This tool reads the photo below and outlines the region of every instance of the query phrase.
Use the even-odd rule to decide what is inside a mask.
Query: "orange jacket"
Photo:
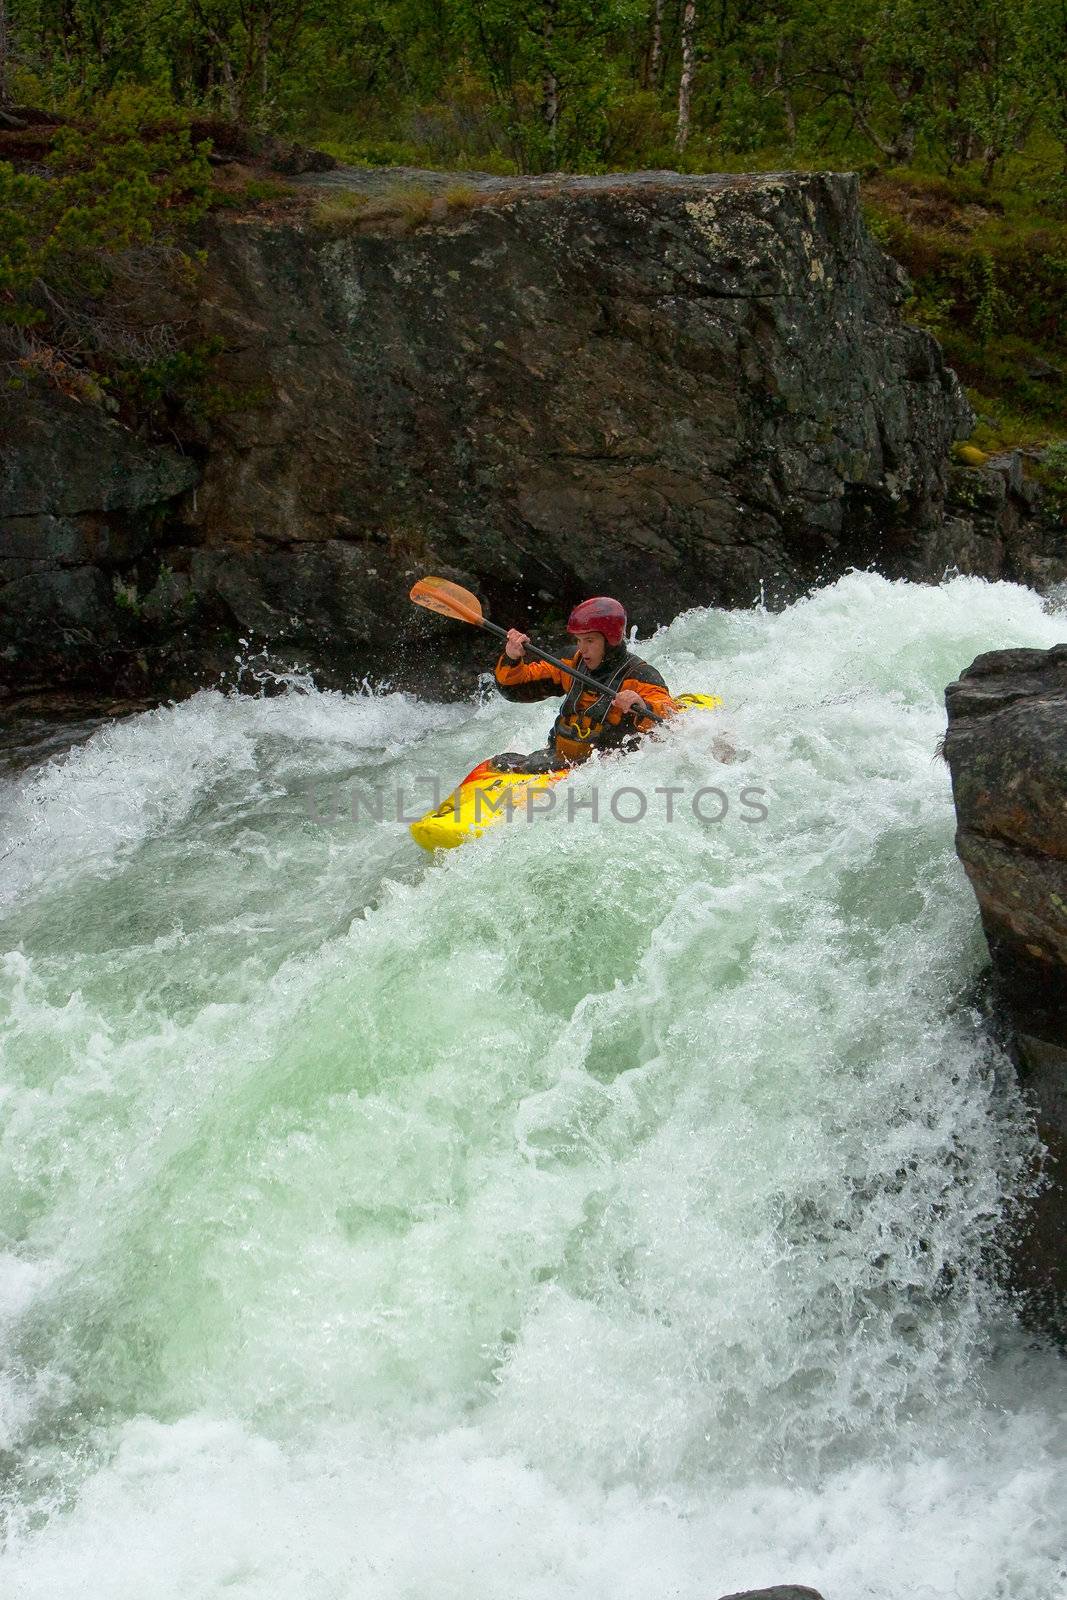
[[[611,702],[620,690],[631,689],[659,716],[668,716],[678,708],[659,672],[620,645],[606,650],[602,664],[593,673],[583,666],[577,653],[563,661],[565,666],[579,667],[585,674],[604,682],[604,694],[599,697],[556,666],[540,660],[511,662],[503,653],[496,663],[495,678],[499,690],[512,701],[529,702],[561,694],[566,697],[548,738],[560,758],[569,762],[583,761],[596,749],[632,748],[639,734],[647,733],[654,725],[650,719],[612,709]]]

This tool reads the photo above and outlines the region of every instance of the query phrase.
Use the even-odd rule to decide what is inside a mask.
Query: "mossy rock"
[[[990,455],[974,445],[965,443],[954,446],[953,455],[955,460],[967,466],[978,468],[984,466],[990,459]]]

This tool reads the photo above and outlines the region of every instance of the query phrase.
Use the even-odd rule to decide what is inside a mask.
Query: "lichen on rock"
[[[713,177],[655,173],[547,179],[469,178],[460,204],[451,175],[338,170],[300,179],[310,210],[278,221],[213,217],[201,226],[206,265],[195,297],[167,309],[197,337],[221,343],[218,380],[238,401],[186,442],[202,467],[163,473],[177,453],[126,444],[142,464],[125,471],[127,511],[162,506],[154,536],[174,572],[189,579],[193,603],[177,641],[138,618],[138,648],[171,688],[198,662],[207,669],[244,632],[340,684],[374,671],[417,684],[420,631],[405,602],[408,575],[435,564],[463,572],[488,600],[531,618],[558,614],[583,592],[621,592],[644,630],[693,605],[786,601],[856,563],[924,576],[919,532],[940,525],[949,443],[970,426],[968,407],[933,338],[901,321],[905,277],[865,232],[855,177],[830,173]],[[123,618],[70,635],[54,669],[93,673],[125,638]],[[105,421],[56,405],[54,481],[70,487],[71,440],[86,432],[114,442]],[[101,515],[115,501],[106,448],[76,494],[79,516]],[[34,659],[21,640],[18,605],[6,607],[9,690]],[[413,530],[416,556],[396,562],[385,583],[379,559],[399,528]],[[326,230],[313,224],[322,197],[360,199]],[[38,471],[38,456],[17,445],[5,455],[9,473]],[[299,604],[283,614],[276,601],[294,573]],[[336,605],[338,573],[351,606]]]

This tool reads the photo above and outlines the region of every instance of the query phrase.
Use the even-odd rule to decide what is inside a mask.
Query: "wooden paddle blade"
[[[437,577],[427,577],[416,582],[412,588],[409,597],[413,603],[443,615],[478,626],[483,623],[482,608],[476,596],[456,583]]]

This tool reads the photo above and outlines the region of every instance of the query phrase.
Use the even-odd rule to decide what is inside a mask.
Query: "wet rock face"
[[[273,403],[228,429],[208,463],[198,522],[209,539],[282,543],[331,539],[392,543],[409,569],[420,554],[464,569],[500,596],[547,597],[555,610],[587,592],[622,592],[644,628],[696,603],[751,604],[764,584],[771,597],[795,595],[822,571],[837,571],[895,528],[926,516],[941,493],[946,447],[968,417],[956,383],[929,336],[900,324],[903,277],[863,231],[854,181],[846,177],[682,178],[666,174],[488,186],[419,226],[357,221],[341,236],[232,227],[217,239],[214,323],[232,349],[231,382],[270,381]],[[363,182],[336,172],[334,190]]]
[[[1050,1154],[1050,1185],[1038,1200],[1018,1265],[1018,1281],[1038,1321],[1067,1339],[1067,939],[1067,644],[1047,651],[1020,649],[982,654],[946,693],[949,722],[944,751],[950,766],[958,821],[957,849],[976,894],[992,960],[996,1001],[1014,1041],[1022,1082],[1036,1110],[1039,1129]]]
[[[147,444],[113,421],[99,407],[74,401],[36,379],[0,389],[0,689],[61,684],[75,680],[87,667],[105,669],[127,634],[128,575],[143,561],[148,571],[158,571],[167,518],[176,514],[178,499],[199,482],[199,465],[175,448]]]
[[[775,1585],[768,1588],[739,1592],[721,1598],[724,1600],[822,1600],[822,1596],[816,1591],[808,1587],[795,1585]]]
[[[914,539],[901,552],[895,570],[888,575],[928,579],[946,571],[1017,582],[1045,592],[1067,581],[1067,519],[1056,499],[1045,494],[1037,481],[1025,473],[1023,452],[1015,450],[991,458],[981,466],[950,466],[943,518],[917,529]]]
[[[167,571],[184,585],[183,651],[192,658],[244,633],[342,683],[369,671],[417,680],[420,650],[432,668],[449,633],[411,618],[405,591],[417,574],[447,568],[462,575],[510,620],[549,623],[586,593],[618,592],[643,630],[695,604],[788,600],[814,581],[871,559],[899,571],[920,530],[938,524],[948,443],[969,426],[969,412],[934,340],[900,321],[904,276],[865,234],[854,179],[840,175],[685,177],[666,173],[544,181],[410,175],[406,199],[393,176],[339,170],[302,179],[310,198],[350,201],[352,213],[325,230],[309,213],[296,221],[212,220],[205,229],[208,264],[197,304],[160,309],[226,344],[218,376],[230,407],[195,447],[204,481],[178,504],[134,471],[128,498],[165,509]],[[104,512],[111,471],[73,496],[80,516]],[[68,410],[56,414],[55,474],[66,474]],[[95,636],[105,596],[72,599]],[[60,571],[45,527],[31,558]],[[152,653],[151,633],[151,605],[139,612],[140,649]]]

